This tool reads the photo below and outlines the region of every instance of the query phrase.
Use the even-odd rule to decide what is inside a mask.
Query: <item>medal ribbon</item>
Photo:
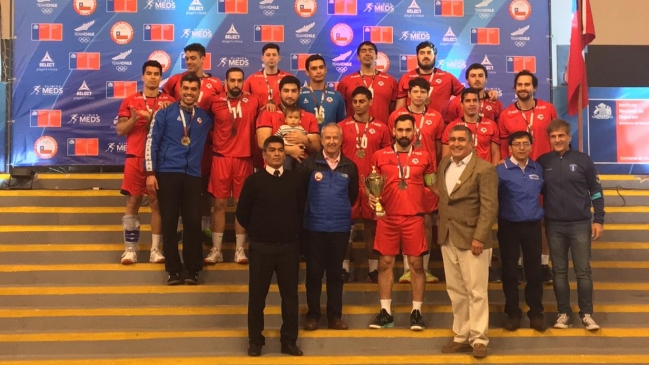
[[[160,95],[160,91],[156,96],[154,102],[154,108],[153,110],[148,104],[148,100],[149,98],[144,95],[144,91],[143,90],[141,94],[144,100],[144,104],[146,108],[149,113],[152,113],[155,108],[156,109],[158,98]]]
[[[268,100],[273,100],[273,90],[270,85],[268,79],[265,69],[263,71],[263,75],[267,86],[268,96]],[[279,75],[279,68],[278,71],[276,75]]]
[[[376,76],[378,74],[376,71],[373,73],[370,85],[368,86],[365,80],[365,74],[364,76],[360,70],[359,71],[359,75],[361,76],[361,80],[362,80],[365,87],[371,90]]]
[[[231,128],[236,130],[237,118],[242,118],[242,114],[241,101],[239,101],[236,107],[237,108],[233,108],[230,101],[230,98],[227,98],[228,112],[232,126],[233,127]]]
[[[352,116],[353,120],[355,121],[354,126],[355,124],[356,134],[356,140],[357,146],[355,147],[362,149],[366,149],[367,147],[367,138],[366,134],[367,134],[368,125],[371,120],[367,122],[358,121],[355,117],[356,116]],[[365,125],[364,130],[362,136],[361,136],[358,125],[360,123],[366,124]]]
[[[318,112],[320,107],[320,106],[324,104],[326,89],[327,91],[327,86],[322,90],[322,94],[319,103],[315,95],[314,90],[310,84],[308,87],[314,101],[316,108],[316,112]]]
[[[188,126],[186,122],[186,121],[182,107],[180,109],[180,115],[183,126],[184,137],[189,137],[189,131],[191,127],[191,121],[193,120],[195,111],[193,108],[192,110],[189,123],[189,128]]]
[[[438,68],[434,67],[432,72],[429,77],[428,82],[431,86],[430,90],[429,88],[428,96],[430,97],[431,93],[432,95],[433,88],[432,83],[437,69]],[[420,73],[420,69],[418,67],[417,70],[417,75],[418,73],[419,77],[423,77],[423,74]]]
[[[409,166],[410,158],[414,148],[411,144],[407,157],[407,162],[404,169],[403,165],[401,163],[400,157],[395,144],[393,146],[398,164],[399,174],[399,178],[403,181],[405,181],[404,175],[404,171],[405,169],[409,170]]]
[[[479,128],[479,124],[481,120],[481,118],[479,118],[477,122],[475,124],[476,128],[475,129],[474,146],[477,147],[478,145]],[[464,119],[464,117],[462,117],[463,123],[464,121],[464,127],[465,125],[468,129],[469,128],[469,122],[468,124]],[[470,124],[474,124],[472,123],[470,123]]]
[[[415,122],[415,141],[421,141],[421,132],[423,128],[424,121],[426,112],[427,112],[427,106],[424,110],[424,112],[420,113],[416,113],[411,110],[409,105],[407,108],[406,106],[408,113],[416,120],[418,116],[419,118],[419,124],[418,128]]]

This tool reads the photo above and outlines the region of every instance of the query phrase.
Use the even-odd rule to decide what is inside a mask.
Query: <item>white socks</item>
[[[161,248],[162,240],[162,235],[158,234],[152,234],[152,241],[151,250],[153,250],[157,249],[162,251],[162,246]]]
[[[217,233],[213,232],[212,235],[212,240],[213,246],[217,251],[221,251],[222,249],[223,233]]]
[[[246,237],[246,236],[245,232],[244,234],[237,234],[235,235],[236,239],[236,249],[240,248],[241,246],[241,249],[244,245]],[[214,233],[213,234],[214,236]],[[222,234],[221,235],[222,237]]]
[[[378,270],[378,260],[368,260],[369,270],[369,272],[374,272],[372,271]]]
[[[350,260],[343,260],[343,264],[342,265],[343,269],[349,272],[349,268]]]
[[[419,310],[421,313],[421,310],[423,302],[417,301],[412,301],[413,308],[412,311],[417,310]]]
[[[542,254],[541,257],[542,265],[549,265],[549,255],[546,255]]]
[[[385,309],[391,316],[391,299],[381,299],[380,301],[381,307],[381,309]]]

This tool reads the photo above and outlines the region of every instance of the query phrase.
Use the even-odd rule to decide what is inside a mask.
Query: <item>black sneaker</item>
[[[374,270],[374,271],[368,273],[368,275],[366,281],[370,283],[378,283],[378,277],[379,273],[378,270]]]
[[[182,283],[181,277],[179,273],[169,273],[168,279],[167,281],[167,285],[178,285]]]
[[[381,309],[380,313],[374,319],[369,326],[369,328],[374,329],[389,328],[393,328],[394,326],[394,320],[392,315],[388,314],[386,310],[385,309]]]
[[[524,270],[522,266],[520,264],[517,269],[518,273],[518,282],[519,284],[524,282],[526,281],[524,273]]]
[[[489,279],[488,277],[489,282],[496,283],[500,283],[502,282],[500,274],[499,269],[494,267],[489,267]]]
[[[552,285],[553,283],[553,276],[551,268],[547,265],[542,265],[542,279],[545,285]]]
[[[423,320],[423,317],[420,311],[416,309],[411,312],[410,319],[411,326],[410,329],[414,331],[421,331],[425,329],[425,324]]]
[[[185,280],[184,280],[186,284],[191,285],[197,285],[198,283],[198,279],[199,275],[198,272],[194,271],[188,271]]]
[[[351,276],[349,271],[345,269],[343,269],[342,272],[342,281],[346,283],[351,282]]]

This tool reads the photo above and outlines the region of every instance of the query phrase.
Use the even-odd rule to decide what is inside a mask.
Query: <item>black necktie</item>
[[[273,174],[274,176],[279,177],[280,177],[280,172],[279,170],[275,170]]]

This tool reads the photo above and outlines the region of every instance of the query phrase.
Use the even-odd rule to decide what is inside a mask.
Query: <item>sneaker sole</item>
[[[148,261],[151,263],[155,263],[158,264],[165,263],[165,259],[162,259],[158,260],[152,260]]]
[[[571,325],[556,325],[556,323],[553,327],[557,329],[566,329],[571,328],[573,327],[572,323]]]
[[[191,285],[197,285],[198,283],[197,281],[191,280],[187,280],[187,278],[184,282],[186,283],[184,284]]]
[[[173,281],[168,281],[167,284],[169,286],[174,286],[179,285],[183,282],[180,280],[175,281],[177,280]]]
[[[374,324],[369,325],[369,328],[372,329],[377,329],[392,328],[394,327],[394,323],[390,323],[382,326],[378,325],[372,325]]]
[[[246,265],[248,264],[248,259],[244,259],[246,260],[239,260],[235,261],[237,264]]]
[[[425,328],[425,326],[424,326],[414,325],[416,326],[412,326],[409,328],[413,331],[423,331]]]
[[[125,265],[129,265],[134,264],[138,261],[124,260],[120,262],[122,263],[120,264]]]

